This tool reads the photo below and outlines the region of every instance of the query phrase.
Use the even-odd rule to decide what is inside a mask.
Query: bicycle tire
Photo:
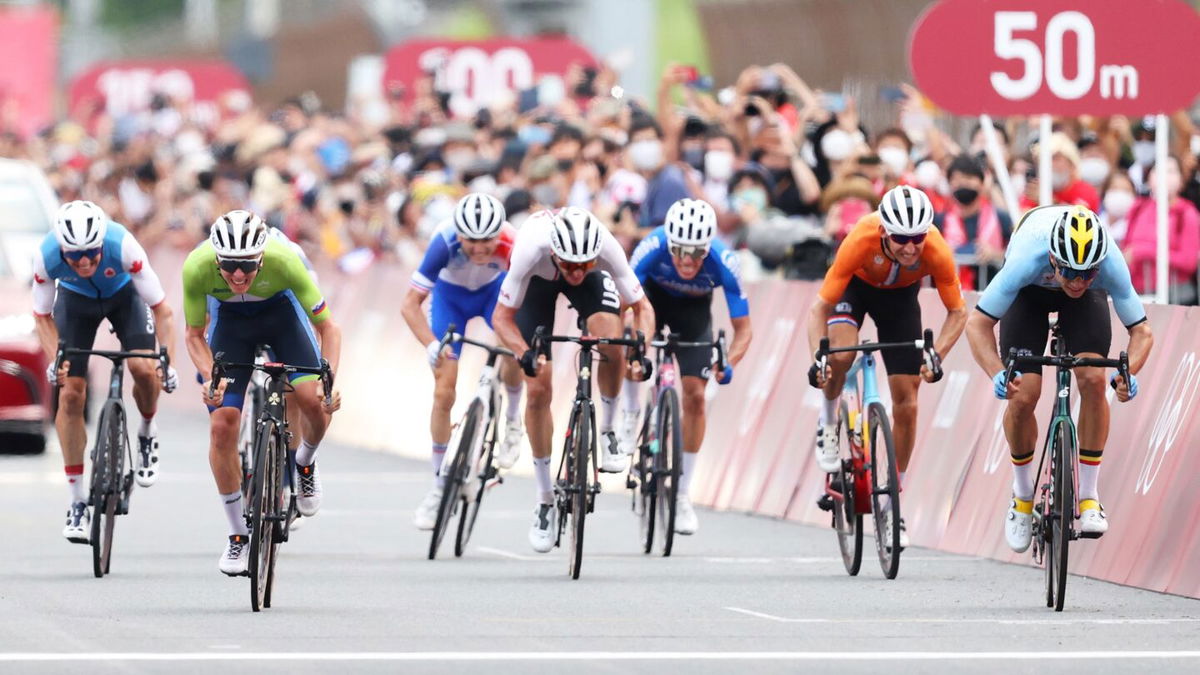
[[[122,460],[121,426],[124,422],[123,409],[117,401],[108,401],[102,409],[93,460],[92,491],[93,510],[91,524],[91,542],[94,574],[98,579],[109,573],[111,566],[111,556],[116,514],[120,498],[120,487]]]
[[[498,398],[493,403],[489,417],[480,439],[483,445],[477,455],[471,455],[477,458],[473,465],[468,467],[467,481],[479,481],[473,497],[463,496],[463,510],[460,518],[455,541],[455,557],[461,557],[465,551],[476,522],[483,496],[487,488],[489,480],[496,475],[493,464],[495,447],[498,433],[498,422],[495,412],[500,409],[500,402]]]
[[[453,457],[450,458],[450,466],[441,471],[443,478],[443,492],[431,536],[427,559],[434,560],[460,500],[465,471],[475,435],[475,430],[481,419],[482,413],[482,404],[476,399],[470,405],[459,427]]]
[[[677,391],[673,388],[666,388],[660,395],[657,438],[659,450],[656,456],[655,482],[657,487],[661,528],[661,547],[663,558],[671,555],[675,534],[676,500],[680,468],[682,461],[682,442],[680,432],[680,405]]]
[[[847,470],[847,463],[844,458],[836,475],[841,486],[842,500],[834,499],[833,521],[845,569],[850,576],[856,576],[861,569],[863,533],[862,526],[862,515],[857,512],[854,488],[855,478],[853,472]],[[845,433],[839,433],[839,443],[845,442],[847,447],[846,452],[840,452],[839,456],[844,457],[849,454],[850,438],[853,431],[849,425],[848,405],[843,400],[840,405],[840,427]]]
[[[638,479],[635,506],[638,510],[640,542],[644,553],[649,555],[653,550],[657,511],[657,484],[654,478],[655,457],[659,451],[658,439],[652,435],[656,432],[651,424],[654,417],[655,408],[652,402],[646,403],[641,432],[639,437],[637,473]]]
[[[1066,423],[1059,425],[1056,444],[1053,477],[1054,489],[1055,515],[1051,528],[1056,549],[1050,563],[1054,568],[1054,574],[1056,583],[1054,609],[1060,612],[1064,609],[1068,572],[1070,541],[1073,528],[1075,504],[1073,470],[1075,453],[1074,442],[1074,433]]]
[[[264,421],[259,427],[254,449],[255,466],[251,492],[249,527],[250,555],[248,570],[251,581],[251,609],[256,612],[267,606],[266,599],[270,569],[270,559],[273,552],[274,529],[271,522],[272,506],[278,502],[277,487],[280,482],[275,474],[275,464],[269,460],[276,449],[277,440],[274,421]]]
[[[589,408],[581,406],[577,414],[577,423],[571,437],[572,454],[570,458],[572,463],[572,479],[570,483],[574,489],[571,496],[570,531],[570,551],[568,557],[568,572],[572,579],[579,579],[582,565],[586,517],[589,506],[590,489],[588,477],[588,467],[589,455],[593,452],[596,439],[592,437],[592,419]]]
[[[244,501],[248,502],[250,498],[250,486],[252,481],[254,461],[253,456],[253,448],[256,437],[255,427],[261,414],[263,402],[262,388],[252,381],[249,386],[240,421],[239,432],[239,456],[242,474],[241,489]]]
[[[287,541],[289,529],[294,516],[298,517],[294,510],[294,493],[290,490],[285,490],[285,477],[290,476],[295,463],[287,448],[287,431],[277,426],[275,430],[275,441],[268,457],[273,463],[273,469],[269,476],[273,482],[276,508],[273,515],[278,517],[272,520],[270,553],[264,599],[264,607],[271,608],[276,565],[278,558],[278,548],[281,543]],[[286,406],[283,412],[286,419]]]
[[[876,537],[876,546],[881,568],[886,578],[894,579],[898,573],[901,552],[899,535],[900,513],[899,482],[892,431],[886,410],[881,403],[871,403],[868,409],[870,463],[871,469],[871,501]],[[891,512],[891,531],[884,532],[886,510]],[[881,447],[877,442],[877,433],[883,442]],[[884,497],[887,497],[887,506],[883,507]]]

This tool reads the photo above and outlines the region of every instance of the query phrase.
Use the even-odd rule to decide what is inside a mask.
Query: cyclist
[[[435,231],[420,267],[413,274],[410,288],[403,301],[402,314],[414,336],[426,346],[427,358],[435,379],[434,399],[431,414],[432,461],[435,479],[433,487],[417,508],[413,523],[424,531],[434,527],[442,496],[443,477],[439,473],[451,435],[450,413],[456,398],[456,383],[461,342],[442,349],[440,341],[451,323],[462,331],[470,319],[479,316],[490,325],[500,287],[507,269],[516,231],[506,220],[504,207],[499,200],[487,194],[468,194],[458,201],[452,218],[442,223]],[[507,390],[506,429],[497,457],[498,466],[505,469],[511,468],[517,459],[523,431],[519,413],[522,390],[521,374],[515,363],[506,359],[500,369]],[[427,316],[421,305],[431,297]]]
[[[1007,250],[1004,266],[981,296],[967,324],[967,337],[975,360],[993,380],[996,397],[1009,400],[1003,423],[1013,466],[1012,500],[1005,518],[1006,541],[1014,551],[1023,552],[1030,546],[1034,489],[1033,460],[1038,433],[1035,412],[1042,385],[1040,366],[1024,364],[1005,387],[1003,358],[1013,346],[1027,354],[1044,354],[1048,333],[1048,313],[1058,312],[1058,321],[1068,349],[1077,356],[1107,358],[1112,339],[1108,305],[1110,297],[1118,317],[1129,332],[1129,383],[1114,373],[1110,381],[1120,402],[1131,400],[1139,392],[1135,374],[1144,367],[1154,339],[1143,306],[1131,282],[1126,261],[1119,252],[1109,256],[1110,236],[1093,212],[1084,207],[1056,205],[1032,209],[1019,222]],[[1080,399],[1079,425],[1079,506],[1081,532],[1096,536],[1102,536],[1109,526],[1097,490],[1098,473],[1109,428],[1109,405],[1105,393],[1104,368],[1074,368]],[[999,321],[999,354],[994,328]]]
[[[153,352],[158,341],[173,358],[175,344],[173,313],[161,284],[142,246],[122,225],[110,220],[100,207],[89,201],[70,201],[59,208],[52,228],[33,257],[33,307],[36,328],[43,349],[51,363],[46,374],[51,384],[61,385],[56,422],[71,499],[62,536],[74,543],[90,544],[90,517],[83,482],[84,452],[87,441],[85,418],[87,356],[69,357],[56,372],[53,365],[60,338],[68,348],[91,349],[101,320],[107,319],[119,338],[123,350]],[[158,479],[159,467],[156,414],[160,386],[169,393],[177,387],[178,377],[172,365],[165,374],[150,359],[131,359],[126,363],[134,381],[133,396],[142,420],[137,434],[138,450],[134,479],[142,487],[150,487]]]
[[[637,328],[648,335],[654,324],[653,311],[618,241],[594,215],[579,207],[567,207],[557,212],[541,211],[527,218],[516,238],[508,274],[503,281],[493,319],[494,330],[503,344],[520,356],[520,365],[527,378],[526,426],[532,451],[538,491],[534,522],[528,536],[534,550],[545,553],[554,547],[558,515],[554,505],[550,474],[553,429],[550,408],[552,394],[550,369],[540,367],[547,357],[537,355],[528,345],[538,326],[553,328],[558,295],[566,296],[586,325],[587,334],[619,339],[623,330],[620,314],[623,301],[632,307]],[[612,429],[621,385],[622,348],[603,345],[597,379],[601,395],[600,436],[600,471],[618,473],[626,469],[627,457]],[[649,376],[648,362],[645,358],[634,370],[634,375]]]
[[[935,345],[935,362],[930,368],[917,350],[887,350],[882,353],[892,399],[893,430],[899,479],[902,487],[915,442],[919,381],[936,382],[941,376],[940,362],[960,337],[966,322],[965,306],[951,250],[933,223],[934,209],[927,195],[915,187],[900,185],[886,192],[877,211],[862,217],[843,242],[811,308],[808,325],[809,344],[815,352],[822,337],[829,337],[831,348],[857,345],[863,318],[869,314],[875,323],[880,343],[921,339],[922,323],[918,294],[923,278],[931,276],[947,313]],[[825,400],[820,415],[815,457],[821,470],[831,473],[839,469],[837,426],[838,407],[847,372],[854,361],[853,353],[831,354],[823,373],[815,362],[809,369],[810,385],[824,389]],[[904,519],[898,524],[901,548],[909,545]]]
[[[724,371],[716,373],[717,382],[725,385],[731,381],[734,367],[743,359],[752,337],[748,301],[740,286],[736,254],[714,238],[717,218],[714,208],[705,201],[686,198],[676,201],[668,210],[665,223],[643,239],[633,253],[631,264],[654,310],[657,331],[666,325],[685,342],[712,341],[712,301],[714,288],[723,287],[734,332]],[[704,438],[706,421],[705,388],[710,374],[716,365],[711,362],[711,349],[683,348],[676,355],[682,378],[683,458],[676,498],[675,532],[689,536],[698,530],[697,518],[689,497],[689,488],[697,455]],[[624,441],[632,448],[640,412],[640,383],[626,379],[622,431]]]
[[[207,378],[212,371],[213,351],[222,352],[229,361],[245,363],[254,361],[256,345],[270,344],[277,359],[288,364],[317,367],[323,355],[336,373],[342,337],[320,292],[297,253],[267,233],[268,228],[259,217],[242,209],[223,214],[212,226],[209,240],[190,253],[183,266],[184,310],[187,327],[186,346],[196,368]],[[244,393],[250,377],[248,370],[237,370],[217,385],[215,395],[209,397],[210,382],[203,382],[202,398],[211,413],[210,463],[232,533],[219,563],[219,570],[231,577],[246,574],[248,537],[240,488],[241,472],[236,447]],[[295,388],[294,401],[301,413],[301,444],[296,453],[293,484],[297,486],[297,508],[304,517],[315,515],[321,504],[321,485],[315,459],[318,445],[327,430],[328,417],[340,407],[340,395],[335,389],[331,406],[326,404],[316,375],[296,374],[290,379]],[[208,296],[218,300],[207,340],[204,333]]]

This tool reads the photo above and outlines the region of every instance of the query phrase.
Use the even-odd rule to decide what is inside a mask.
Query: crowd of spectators
[[[847,230],[897,183],[924,188],[938,209],[937,223],[961,257],[964,285],[979,288],[997,270],[1019,213],[1010,213],[985,152],[986,135],[978,128],[960,143],[942,130],[936,110],[911,87],[889,88],[873,106],[886,106],[894,123],[878,130],[863,127],[855,99],[813,89],[788,65],[748,66],[731,86],[714,92],[710,80],[689,67],[667,66],[652,102],[624,95],[616,72],[606,67],[572,66],[560,87],[540,87],[489,102],[470,118],[455,118],[432,73],[404,90],[389,90],[386,116],[362,114],[353,103],[343,111],[328,110],[310,92],[266,110],[240,91],[223,97],[215,114],[198,115],[195,104],[159,91],[145,112],[114,118],[100,104],[29,139],[6,133],[0,140],[0,156],[29,158],[43,168],[61,200],[90,199],[135,231],[144,244],[190,248],[203,238],[216,215],[233,208],[250,208],[301,244],[311,256],[332,259],[348,274],[377,263],[418,261],[428,235],[466,191],[488,192],[502,199],[514,226],[536,209],[574,205],[591,209],[631,248],[646,229],[661,224],[671,202],[686,196],[708,200],[718,212],[720,237],[742,255],[742,268],[748,277],[820,278]],[[1030,141],[1028,120],[1009,119],[995,127],[1020,212],[1037,204],[1036,164],[1043,144],[1051,154],[1054,202],[1086,204],[1108,224],[1128,261],[1139,292],[1153,292],[1156,228],[1152,188],[1163,179],[1170,194],[1171,301],[1195,305],[1200,236],[1200,177],[1192,125],[1182,112],[1172,118],[1179,142],[1165,167],[1154,166],[1153,118],[1059,118],[1049,142]]]

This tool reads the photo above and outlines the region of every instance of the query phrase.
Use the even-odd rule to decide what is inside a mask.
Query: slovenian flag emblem
[[[311,312],[312,316],[317,316],[327,309],[326,304],[323,298],[318,304],[312,307]]]

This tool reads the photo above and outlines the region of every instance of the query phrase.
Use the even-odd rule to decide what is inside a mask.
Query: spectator
[[[666,164],[662,140],[663,134],[657,123],[649,117],[635,119],[630,129],[629,142],[626,151],[632,168],[647,180],[646,195],[639,212],[638,223],[642,231],[663,225],[669,207],[680,199],[689,197],[681,169],[675,164]]]
[[[1013,226],[1011,217],[1006,211],[996,208],[987,196],[984,168],[976,158],[968,155],[959,155],[951,163],[947,171],[947,178],[951,196],[943,210],[935,215],[934,222],[956,255],[973,257],[979,264],[960,267],[960,278],[964,288],[973,290],[984,286],[982,280],[993,276],[999,269]]]
[[[1136,198],[1135,190],[1132,182],[1124,171],[1117,171],[1110,174],[1103,187],[1102,198],[1102,209],[1098,215],[1115,241],[1122,244],[1126,236],[1128,225],[1128,216]]]
[[[1053,132],[1048,145],[1051,157],[1052,203],[1083,205],[1094,211],[1098,211],[1100,207],[1098,194],[1096,188],[1079,178],[1080,155],[1075,142],[1062,132]],[[1026,194],[1021,201],[1021,207],[1026,210],[1037,206],[1037,181],[1035,176],[1033,180],[1027,180]],[[1033,162],[1036,167],[1041,147],[1040,143],[1032,146]]]
[[[1165,180],[1169,197],[1168,212],[1169,260],[1168,301],[1174,304],[1197,305],[1196,271],[1200,250],[1200,213],[1193,204],[1179,195],[1182,185],[1178,159],[1170,155],[1164,171],[1158,171],[1162,167],[1152,164],[1146,170],[1149,193],[1135,201],[1128,216],[1128,227],[1122,250],[1129,264],[1133,282],[1139,293],[1148,294],[1155,290],[1157,250],[1157,224],[1154,192],[1160,180]]]

